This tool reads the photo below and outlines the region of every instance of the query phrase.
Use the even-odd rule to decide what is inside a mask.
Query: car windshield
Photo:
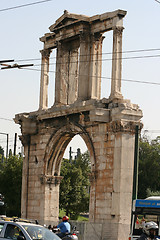
[[[33,240],[60,240],[60,238],[55,234],[49,230],[44,227],[40,226],[23,225],[23,227],[28,233]]]

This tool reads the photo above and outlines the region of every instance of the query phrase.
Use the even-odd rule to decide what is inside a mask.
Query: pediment
[[[89,22],[90,18],[90,17],[83,15],[76,14],[70,13],[66,10],[65,10],[63,15],[57,19],[55,23],[49,27],[49,30],[52,32],[56,29],[60,27],[64,27],[77,21],[84,21]]]

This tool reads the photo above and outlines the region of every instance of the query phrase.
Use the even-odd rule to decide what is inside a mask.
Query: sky
[[[139,105],[143,112],[143,116],[142,121],[144,125],[143,131],[147,131],[148,136],[152,139],[160,134],[160,126],[159,122],[160,116],[160,111],[159,107],[160,99],[160,34],[159,26],[160,20],[160,2],[153,0],[101,0],[97,1],[93,0],[83,0],[79,1],[67,0],[52,0],[37,4],[6,10],[12,7],[29,4],[42,1],[43,0],[0,0],[0,60],[13,59],[19,64],[34,64],[34,67],[29,67],[25,69],[10,69],[0,70],[0,145],[6,150],[6,135],[1,133],[9,134],[9,148],[13,150],[15,133],[21,136],[20,126],[14,123],[13,119],[16,114],[38,110],[39,104],[40,74],[40,69],[41,57],[40,50],[43,49],[43,43],[38,39],[48,32],[50,27],[63,13],[65,9],[72,13],[81,14],[91,16],[121,9],[128,12],[124,19],[123,44],[122,79],[122,92],[124,99],[130,99],[132,103]],[[103,43],[102,86],[101,98],[110,96],[111,59],[112,45],[112,32],[104,33],[105,39]],[[49,99],[49,107],[54,104],[54,98],[55,60],[53,51],[50,68]],[[82,152],[86,151],[85,144],[78,135],[69,143],[64,156],[68,157],[69,147],[72,147],[72,151],[75,152],[79,146]],[[21,144],[18,138],[17,145],[17,152],[21,151]]]

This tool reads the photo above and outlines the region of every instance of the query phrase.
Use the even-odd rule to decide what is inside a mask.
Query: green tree
[[[11,156],[7,159],[4,159],[2,166],[0,170],[0,193],[4,196],[5,200],[6,208],[6,212],[8,216],[20,216],[21,202],[21,191],[22,171],[22,158],[18,156]]]
[[[0,145],[0,170],[2,167],[2,165],[4,157],[4,150]]]
[[[89,207],[89,180],[90,166],[89,155],[90,154],[86,153],[79,156],[77,160],[73,160],[71,164],[68,159],[63,159],[62,165],[61,168],[61,176],[63,176],[63,180],[61,181],[60,188],[60,209],[64,209],[67,215],[68,215],[73,219],[77,219],[78,216],[80,212],[88,211]]]
[[[139,157],[139,165],[138,184],[138,198],[144,198],[148,196],[149,190],[147,193],[147,189],[150,189],[150,192],[154,192],[159,191],[160,187],[160,136],[155,139],[151,141],[145,136],[140,140]]]
[[[0,155],[3,156],[4,156],[4,150],[0,145]]]

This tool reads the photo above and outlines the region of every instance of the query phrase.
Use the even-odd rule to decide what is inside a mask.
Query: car
[[[43,226],[40,225],[35,223],[35,224],[25,220],[14,219],[6,218],[8,220],[0,220],[0,240],[6,240],[10,239],[15,240],[60,240],[60,239],[56,234],[52,232],[48,229]]]

